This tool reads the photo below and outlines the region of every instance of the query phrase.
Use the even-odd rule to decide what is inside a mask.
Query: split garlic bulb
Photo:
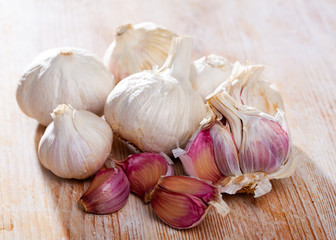
[[[193,62],[191,66],[190,79],[193,89],[199,92],[204,100],[205,100],[207,96],[211,93],[230,76],[233,68],[233,64],[229,62],[226,58],[211,54],[213,55],[205,56]]]
[[[111,150],[113,135],[110,126],[101,118],[90,112],[82,110],[75,110],[70,106],[62,104],[58,106],[54,111],[52,115],[53,121],[47,128],[39,143],[38,154],[40,160],[43,166],[50,170],[56,175],[63,178],[69,178],[84,179],[96,173],[103,165]]]
[[[118,135],[123,139],[133,144],[142,151],[159,153],[164,152],[169,155],[176,144],[184,145],[196,130],[206,113],[205,105],[197,92],[192,89],[189,79],[190,64],[192,47],[192,39],[189,37],[179,37],[173,39],[171,48],[166,62],[160,70],[151,70],[145,71],[129,76],[119,83],[112,91],[108,97],[104,111],[105,117],[111,126],[114,133]]]
[[[270,115],[275,116],[279,110],[284,111],[284,105],[282,97],[280,93],[274,84],[272,84],[261,77],[262,72],[265,68],[261,65],[250,65],[244,66],[237,62],[236,61],[233,68],[232,73],[228,80],[216,89],[217,93],[223,90],[225,91],[236,100],[241,103],[258,109],[259,110]]]
[[[117,83],[124,78],[130,75],[146,70],[151,70],[155,65],[161,67],[166,60],[172,39],[175,35],[175,34],[164,28],[150,22],[145,22],[134,25],[128,24],[120,26],[118,28],[115,35],[115,39],[106,51],[104,58],[104,63],[113,74],[115,77]]]
[[[295,169],[296,164],[292,155],[292,148],[290,136],[285,120],[283,111],[280,109],[274,117],[264,113],[256,109],[239,103],[225,92],[212,96],[208,101],[209,106],[214,110],[214,115],[205,119],[201,128],[192,137],[185,150],[179,149],[174,150],[174,156],[180,158],[183,164],[185,172],[189,175],[205,179],[222,186],[222,192],[233,194],[238,191],[253,192],[258,197],[265,194],[271,190],[271,185],[269,180],[277,178],[282,178],[290,176]]]
[[[24,74],[20,79],[16,94],[17,102],[24,113],[31,117],[36,119],[42,125],[47,126],[52,120],[50,113],[60,104],[67,103],[77,109],[87,110],[102,116],[104,104],[109,93],[114,86],[114,80],[113,76],[106,68],[100,60],[91,53],[83,49],[69,48],[57,48],[45,51],[40,54],[27,69]]]

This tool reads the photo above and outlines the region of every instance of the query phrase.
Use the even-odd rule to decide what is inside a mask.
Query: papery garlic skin
[[[211,93],[221,84],[227,80],[230,76],[233,68],[233,64],[229,62],[226,58],[212,54],[212,55],[202,57],[199,59],[194,61],[191,66],[190,79],[193,89],[199,92],[203,100],[205,101],[207,96]]]
[[[105,101],[108,95],[114,86],[114,77],[97,57],[88,51],[83,49],[71,48],[56,48],[42,52],[26,70],[22,77],[20,78],[16,94],[17,101],[20,107],[25,114],[35,119],[42,125],[47,126],[52,120],[50,113],[60,104],[67,103],[79,110],[88,110],[98,115],[102,115]]]
[[[133,144],[142,151],[158,153],[163,152],[170,155],[172,150],[177,144],[184,145],[196,130],[206,113],[206,108],[199,94],[192,89],[189,79],[189,65],[191,57],[192,43],[192,39],[188,37],[174,38],[169,55],[165,64],[160,70],[145,71],[129,76],[119,83],[112,91],[107,99],[104,112],[106,119],[111,126],[114,133],[123,139]]]
[[[84,179],[96,173],[103,165],[111,150],[113,137],[112,131],[109,125],[101,118],[90,112],[82,110],[76,110],[69,106],[64,104],[58,106],[54,111],[52,115],[54,120],[47,128],[40,141],[38,149],[38,156],[43,166],[50,170],[56,175],[63,178],[69,178]]]
[[[118,167],[108,169],[104,168],[99,171],[92,181],[89,187],[83,195],[78,202],[79,208],[86,212],[98,214],[107,214],[112,213],[121,209],[126,203],[128,199],[130,192],[130,184],[125,174],[122,169]]]
[[[215,91],[215,93],[219,93],[225,91],[232,97],[241,104],[250,106],[255,108],[267,114],[274,116],[277,114],[278,110],[284,111],[284,105],[282,97],[279,91],[274,84],[272,84],[266,80],[261,75],[265,68],[264,66],[260,65],[246,65],[248,66],[241,65],[238,61],[234,65],[231,75],[226,82],[222,83]]]
[[[176,35],[168,30],[151,22],[143,22],[135,25],[129,24],[119,26],[115,34],[115,39],[107,49],[104,58],[104,63],[113,74],[115,77],[117,83],[127,76],[146,70],[151,70],[155,66],[161,67],[167,58],[172,38]]]
[[[224,216],[229,212],[229,208],[222,199],[218,191],[218,188],[207,182],[199,179],[183,176],[168,176],[166,177],[162,177],[157,185],[151,194],[151,205],[154,211],[160,219],[170,226],[180,229],[185,229],[194,227],[201,223],[204,218],[211,207],[214,206],[219,214]]]

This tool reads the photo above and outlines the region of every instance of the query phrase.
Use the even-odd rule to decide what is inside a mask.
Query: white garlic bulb
[[[128,24],[120,26],[118,28],[115,35],[115,39],[106,51],[104,58],[104,63],[113,74],[115,77],[117,83],[124,78],[135,73],[145,70],[151,70],[156,64],[159,68],[164,63],[167,57],[171,41],[175,34],[164,28],[150,22],[145,22],[134,25]]]
[[[177,144],[184,145],[198,127],[200,122],[206,113],[205,106],[199,94],[192,89],[189,79],[190,64],[192,47],[192,39],[189,37],[179,37],[173,39],[170,51],[166,62],[160,70],[151,70],[145,71],[129,76],[119,83],[112,91],[108,97],[104,111],[105,117],[111,126],[114,133],[118,135],[123,139],[133,144],[143,151],[160,153],[161,151],[171,155],[171,151]]]
[[[261,75],[265,67],[261,65],[250,65],[244,66],[237,62],[236,62],[232,71],[232,73],[228,80],[218,87],[215,92],[225,91],[237,101],[245,105],[251,106],[261,111],[270,115],[275,116],[279,110],[284,111],[284,105],[283,100],[281,94],[278,90],[274,84],[272,84],[261,77]]]
[[[40,54],[27,69],[24,74],[20,79],[16,94],[17,101],[23,112],[29,116],[34,118],[42,125],[47,126],[52,120],[50,113],[60,104],[67,103],[78,109],[88,110],[98,115],[102,115],[104,104],[109,93],[114,86],[114,80],[113,76],[106,68],[100,60],[91,53],[83,49],[69,48],[58,48],[45,51]]]
[[[50,170],[56,175],[63,178],[69,178],[84,179],[96,173],[103,165],[111,150],[113,137],[112,130],[106,121],[94,114],[90,112],[82,110],[75,110],[70,106],[62,104],[58,106],[54,111],[52,115],[53,121],[47,128],[39,143],[38,154],[40,160],[43,166]]]
[[[229,62],[226,58],[212,54],[212,55],[202,57],[199,59],[193,62],[191,66],[190,79],[193,89],[199,92],[204,100],[205,100],[207,96],[211,93],[231,75],[233,64]]]

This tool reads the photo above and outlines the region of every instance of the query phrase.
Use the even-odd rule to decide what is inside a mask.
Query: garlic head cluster
[[[63,178],[69,178],[84,179],[96,173],[103,165],[111,150],[113,137],[112,131],[109,125],[101,118],[90,112],[82,110],[75,110],[70,106],[62,104],[58,106],[54,111],[52,115],[53,121],[47,128],[40,141],[38,149],[38,156],[43,166],[50,170],[56,175]]]
[[[107,49],[104,58],[104,63],[113,74],[115,77],[117,83],[127,76],[146,70],[151,70],[155,66],[161,67],[167,58],[172,38],[176,35],[175,34],[164,28],[150,22],[145,22],[134,25],[130,24],[119,26],[115,35],[115,39]]]
[[[212,55],[202,57],[199,59],[194,61],[191,66],[190,79],[193,89],[199,92],[203,100],[205,101],[206,97],[211,93],[230,76],[233,68],[233,64],[229,62],[226,58],[212,54]]]
[[[198,127],[200,122],[205,116],[206,112],[205,105],[198,93],[192,89],[189,79],[190,63],[192,47],[192,39],[189,37],[182,37],[174,38],[169,55],[163,67],[159,70],[149,70],[134,74],[126,78],[117,85],[112,91],[107,99],[104,111],[105,118],[111,126],[114,133],[118,135],[123,139],[133,144],[142,151],[158,153],[163,152],[169,155],[171,151],[177,144],[184,145]]]
[[[31,117],[36,119],[42,125],[47,126],[52,120],[50,115],[57,106],[64,103],[69,104],[75,108],[90,111],[98,115],[102,115],[104,104],[108,95],[114,86],[114,77],[97,57],[88,51],[82,49],[72,48],[58,48],[51,49],[41,53],[26,70],[22,77],[20,78],[16,94],[17,102],[24,113]]]

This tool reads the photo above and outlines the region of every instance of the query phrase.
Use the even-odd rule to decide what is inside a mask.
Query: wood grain
[[[274,1],[259,0],[255,1],[176,0],[166,1],[149,0],[145,2],[133,0],[66,1],[36,0],[0,0],[0,88],[2,95],[0,99],[0,170],[0,239],[238,239],[336,239],[336,133],[336,80],[336,2],[331,0],[311,1],[298,0]],[[41,166],[37,158],[36,147],[44,129],[21,112],[16,103],[15,94],[17,82],[24,69],[39,52],[49,48],[61,46],[74,46],[89,49],[101,57],[113,38],[114,28],[123,23],[136,23],[142,21],[153,21],[181,33],[185,33],[194,37],[194,58],[213,53],[225,56],[232,61],[259,63],[266,65],[265,77],[277,84],[284,96],[288,121],[294,144],[299,152],[300,164],[294,176],[287,179],[273,181],[273,190],[265,196],[255,199],[249,195],[222,196],[232,210],[224,219],[211,210],[202,224],[190,230],[175,230],[162,223],[153,213],[149,206],[142,203],[140,199],[132,195],[124,208],[119,212],[104,216],[85,214],[77,208],[76,203],[90,181],[61,180]],[[123,158],[130,152],[115,140],[113,150],[115,158]]]

